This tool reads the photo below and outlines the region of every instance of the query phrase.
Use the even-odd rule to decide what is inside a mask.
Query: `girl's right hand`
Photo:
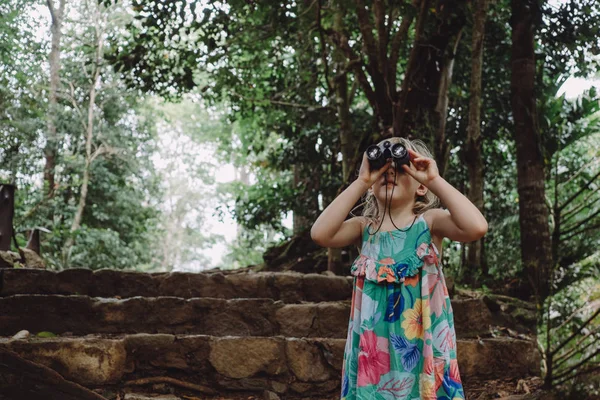
[[[392,163],[390,158],[385,165],[381,168],[379,170],[371,171],[369,162],[365,152],[363,156],[362,162],[360,167],[358,179],[365,183],[369,188],[386,172]]]

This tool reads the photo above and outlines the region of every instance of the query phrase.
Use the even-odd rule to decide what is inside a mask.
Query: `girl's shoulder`
[[[441,208],[433,208],[427,210],[422,214],[424,219],[425,219],[430,228],[430,231],[435,231],[435,226],[436,220],[438,220],[447,216],[450,214],[448,210],[445,210]]]
[[[435,229],[435,225],[436,221],[449,215],[449,211],[439,208],[434,208],[425,211],[422,215],[428,226],[431,235],[431,239],[439,250],[441,253],[442,246],[442,242],[444,237],[438,234]]]
[[[373,221],[369,218],[364,216],[357,216],[356,218],[355,216],[358,225],[360,229],[360,236],[358,245],[360,246],[362,242],[364,234],[366,227]]]

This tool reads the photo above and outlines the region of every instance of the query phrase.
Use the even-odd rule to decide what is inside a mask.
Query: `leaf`
[[[393,322],[397,321],[400,317],[401,313],[404,308],[404,299],[401,291],[395,291],[388,297],[387,308],[385,313],[384,320],[388,322]]]
[[[447,320],[442,320],[435,328],[433,334],[434,347],[441,352],[445,354],[453,347],[453,338],[452,331],[449,326]]]
[[[51,332],[47,331],[41,331],[36,334],[37,337],[46,338],[57,337],[57,335]]]
[[[402,336],[398,335],[392,333],[390,337],[393,346],[395,351],[401,355],[401,361],[404,369],[408,371],[412,371],[417,364],[420,358],[421,353],[416,343],[412,343]]]
[[[405,372],[391,371],[383,376],[382,374],[379,384],[377,386],[377,394],[381,396],[380,398],[387,400],[403,399],[408,397],[412,391],[416,379],[414,374]]]

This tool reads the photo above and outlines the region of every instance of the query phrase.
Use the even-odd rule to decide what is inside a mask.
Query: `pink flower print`
[[[428,246],[425,242],[420,244],[416,251],[417,256],[422,259],[428,249]]]
[[[437,265],[438,261],[437,255],[433,252],[430,253],[423,258],[425,262],[426,263],[430,265]]]
[[[423,242],[417,249],[417,256],[423,260],[426,264],[431,265],[437,265],[438,261],[437,255],[430,244]]]
[[[373,281],[377,279],[377,273],[374,260],[370,259],[368,260],[366,267],[366,279]]]
[[[371,384],[378,384],[381,376],[387,374],[390,370],[390,359],[388,347],[388,339],[383,337],[377,337],[375,333],[367,330],[363,332],[360,338],[360,349],[358,361],[358,369],[357,386],[365,386]]]
[[[355,270],[352,275],[359,276],[364,276],[366,271],[367,259],[364,255],[360,255],[358,259],[355,262]]]
[[[435,381],[435,385],[434,389],[436,393],[442,384],[444,376],[445,363],[445,359],[441,358],[434,358],[434,369]]]
[[[446,308],[446,297],[443,290],[444,286],[442,281],[439,279],[439,275],[435,277],[437,278],[428,280],[432,286],[430,286],[430,304],[431,310],[438,318],[442,313],[443,309]]]
[[[450,361],[450,365],[449,374],[450,378],[456,382],[462,383],[459,371],[457,359],[451,359]]]

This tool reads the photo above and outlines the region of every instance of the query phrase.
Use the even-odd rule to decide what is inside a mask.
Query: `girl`
[[[324,247],[342,247],[354,244],[361,246],[361,253],[351,266],[351,274],[355,276],[350,319],[343,363],[341,398],[347,400],[363,399],[456,400],[465,398],[456,358],[456,341],[452,310],[440,261],[443,237],[462,242],[476,241],[487,232],[487,222],[478,209],[464,196],[440,176],[436,164],[424,143],[419,140],[412,141],[402,138],[385,139],[405,146],[410,156],[410,165],[402,165],[398,172],[390,159],[380,170],[371,170],[366,155],[364,155],[358,178],[326,208],[313,225],[311,235],[315,242]],[[363,216],[346,219],[353,206],[366,191]],[[436,208],[440,199],[449,211]]]

